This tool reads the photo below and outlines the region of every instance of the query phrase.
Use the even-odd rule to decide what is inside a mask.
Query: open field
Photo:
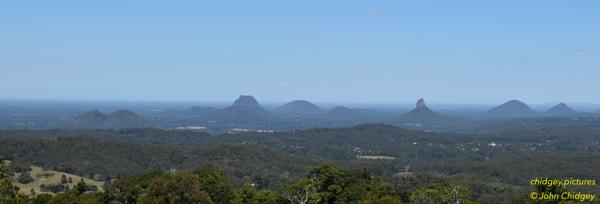
[[[20,188],[19,192],[28,196],[33,188],[38,195],[40,193],[55,194],[51,192],[42,192],[39,185],[46,184],[60,184],[62,176],[64,175],[68,178],[71,178],[72,182],[66,184],[72,189],[82,178],[87,185],[96,186],[99,191],[103,191],[103,182],[99,182],[94,180],[85,178],[71,174],[63,172],[50,170],[45,170],[40,167],[35,166],[31,166],[31,171],[29,172],[34,181],[30,182],[26,184],[22,184],[16,181],[16,179],[19,175],[19,173],[15,174],[15,184]]]

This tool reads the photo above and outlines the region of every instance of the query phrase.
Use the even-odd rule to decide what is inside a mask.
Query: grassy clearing
[[[55,194],[51,192],[43,192],[39,189],[41,184],[57,184],[61,183],[62,175],[66,175],[67,179],[71,177],[72,183],[66,183],[72,189],[82,178],[87,185],[93,185],[97,187],[99,191],[103,191],[103,182],[99,182],[94,180],[85,178],[71,174],[63,172],[50,170],[45,170],[40,167],[35,166],[31,166],[31,171],[29,172],[34,181],[26,184],[17,183],[16,179],[19,174],[15,174],[15,182],[20,189],[19,192],[24,194],[28,196],[33,188],[37,195],[41,193]]]

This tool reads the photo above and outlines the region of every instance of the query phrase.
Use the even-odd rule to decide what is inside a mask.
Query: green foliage
[[[21,183],[22,184],[26,184],[31,182],[35,180],[30,176],[29,172],[24,172],[20,174],[17,177],[17,182]]]
[[[182,141],[174,142],[174,138],[189,141],[193,144],[197,142],[213,142],[214,137],[201,133],[170,132],[162,130],[148,129],[149,130],[109,131],[63,131],[7,132],[0,130],[0,154],[14,155],[18,164],[33,163],[47,169],[52,169],[78,175],[91,175],[98,174],[103,177],[116,178],[145,172],[156,169],[167,169],[171,167],[181,170],[191,171],[203,166],[219,166],[231,176],[234,183],[240,184],[244,181],[243,177],[256,178],[261,177],[264,181],[260,183],[264,187],[271,187],[284,184],[286,179],[300,177],[312,163],[307,160],[302,159],[255,145],[230,144],[188,145]],[[178,145],[158,143],[162,140]],[[196,136],[202,139],[191,139]]]
[[[124,177],[113,182],[106,192],[108,199],[113,201],[116,203],[136,203],[139,197],[145,189],[149,187],[153,180],[167,176],[166,174],[160,171],[152,171],[152,172]]]
[[[231,202],[231,203],[235,204],[239,204],[254,203],[254,198],[256,195],[256,190],[250,183],[246,183],[241,186],[241,187],[234,190],[234,196]]]
[[[346,172],[339,169],[335,164],[331,163],[325,163],[316,168],[313,168],[309,173],[308,177],[311,178],[316,188],[318,194],[317,196],[324,202],[328,203],[332,203],[336,201],[337,195],[342,193],[343,187],[345,183]]]
[[[213,200],[218,203],[226,203],[231,200],[234,196],[233,187],[231,183],[230,178],[226,176],[225,172],[222,169],[214,167],[204,167],[196,171],[196,175],[198,176],[201,190],[207,192]]]
[[[293,204],[298,203],[317,203],[321,200],[317,194],[316,186],[314,180],[308,179],[301,179],[296,183],[285,188],[282,193],[282,197],[288,202]]]
[[[31,171],[30,164],[26,163],[12,163],[9,167],[13,172],[18,173],[22,173]]]
[[[438,203],[442,204],[461,203],[469,204],[470,203],[477,203],[472,200],[472,195],[468,188],[463,185],[459,183],[444,182],[432,186],[420,188],[413,190],[410,195],[410,199],[411,203]]]
[[[164,177],[160,177],[152,181],[152,182],[144,194],[139,198],[139,203],[146,204],[196,204],[194,203],[205,204],[212,203],[212,201],[208,193],[207,193],[200,188],[200,183],[197,177],[188,173],[177,173]]]
[[[49,201],[53,199],[53,196],[48,194],[37,194],[35,197],[30,200],[30,203],[33,204],[45,204],[49,202]]]
[[[330,203],[350,203],[359,201],[364,196],[374,187],[377,181],[365,168],[355,172],[348,172],[337,167],[334,163],[329,162],[312,169],[307,176],[315,187],[316,191],[316,197],[318,197],[319,202]]]
[[[530,198],[529,195],[530,192],[525,192],[527,193],[521,193],[524,194],[516,198],[513,202],[517,203],[538,204],[556,204],[571,203],[575,203],[578,201],[558,200],[549,199],[547,200],[535,200]],[[563,187],[565,186],[559,185],[555,185],[549,186],[540,184],[535,186],[534,185],[535,191],[530,191],[532,192],[537,192],[539,196],[543,193],[547,194],[551,194],[560,195],[564,192],[567,192],[567,189]]]
[[[395,190],[395,188],[393,184],[389,182],[380,182],[372,191],[368,192],[366,196],[365,195],[359,203],[364,204],[401,204],[402,202],[398,194]]]
[[[471,189],[469,199],[476,199],[484,203],[505,203],[514,198],[532,177],[582,178],[599,178],[600,157],[600,129],[596,122],[588,126],[579,122],[577,126],[548,125],[546,121],[539,126],[524,125],[506,132],[500,131],[477,134],[418,132],[380,124],[360,125],[352,128],[332,129],[325,128],[287,132],[227,134],[216,136],[186,131],[171,131],[152,129],[67,131],[61,130],[27,131],[0,131],[0,154],[11,155],[19,172],[26,171],[26,164],[38,164],[48,169],[62,170],[79,175],[90,175],[99,174],[115,181],[107,188],[106,199],[116,203],[135,203],[154,180],[162,176],[141,176],[136,174],[156,169],[164,170],[174,166],[177,170],[188,171],[203,166],[219,166],[218,171],[210,168],[194,172],[202,189],[217,203],[229,203],[239,200],[253,201],[262,195],[266,200],[281,202],[291,202],[289,198],[304,196],[312,202],[333,203],[338,202],[408,202],[420,196],[445,197],[452,191],[438,186],[449,178],[462,177],[453,181]],[[383,155],[397,158],[389,161],[357,160],[356,155]],[[382,181],[373,175],[384,178],[393,184],[394,190],[389,193],[376,193]],[[254,183],[255,192],[238,188],[245,180]],[[324,161],[333,161],[338,165],[324,164],[313,169],[304,177],[312,165]],[[360,169],[355,172],[341,169]],[[272,194],[280,195],[273,199]]]
[[[256,193],[253,198],[252,201],[252,203],[259,204],[272,204],[283,203],[283,201],[279,194],[274,191],[265,189],[257,192]]]
[[[314,168],[308,173],[307,177],[290,186],[283,190],[282,197],[290,203],[356,203],[360,201],[367,203],[371,201],[376,201],[388,194],[393,195],[393,187],[385,193],[383,186],[379,189],[383,192],[375,193],[370,192],[379,184],[380,179],[374,176],[366,169],[361,169],[357,171],[347,171],[339,168],[334,163],[328,162]]]
[[[4,163],[4,159],[1,155],[0,158],[0,203],[11,203],[16,202],[19,198],[18,192],[19,188],[12,183],[12,179],[13,173]]]
[[[249,183],[245,183],[240,187],[234,189],[234,196],[231,203],[236,204],[273,204],[282,203],[283,201],[277,193],[271,190],[266,190],[266,189],[258,191],[256,189],[253,185]]]
[[[73,190],[78,194],[82,194],[86,192],[87,190],[87,185],[83,179],[82,179],[75,185]]]
[[[192,173],[181,171],[170,174],[158,171],[124,177],[112,182],[111,186],[104,192],[91,192],[83,180],[79,181],[74,188],[57,193],[54,197],[42,194],[30,199],[16,195],[9,202],[60,204],[94,204],[99,203],[122,204],[130,203],[153,204],[204,204],[219,203],[242,204],[270,204],[289,203],[293,204],[342,203],[377,204],[402,204],[401,194],[392,182],[384,181],[373,175],[366,168],[350,171],[340,168],[335,163],[327,162],[313,168],[308,173],[306,177],[279,190],[263,189],[259,190],[254,183],[247,182],[240,186],[233,185],[226,172],[219,168],[213,167],[204,167]],[[473,202],[470,191],[463,184],[455,182],[444,182],[430,186],[411,189],[410,195],[411,203],[453,203],[457,201],[468,204]],[[59,183],[55,185],[65,185]]]
[[[65,192],[59,193],[55,196],[47,200],[47,204],[95,204],[104,203],[105,199],[105,193],[81,193],[75,188]],[[32,200],[34,201],[42,203],[44,200],[34,199]],[[49,198],[41,197],[45,200]]]
[[[40,191],[45,192],[51,192],[56,193],[65,191],[69,191],[70,190],[68,185],[58,183],[60,184],[42,184],[39,186],[40,190]]]

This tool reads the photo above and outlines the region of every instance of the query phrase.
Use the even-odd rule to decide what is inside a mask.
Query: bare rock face
[[[423,98],[422,98],[418,100],[416,104],[416,108],[419,109],[426,108],[426,104]]]

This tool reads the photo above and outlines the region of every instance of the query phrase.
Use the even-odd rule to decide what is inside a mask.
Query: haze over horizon
[[[248,94],[267,102],[301,99],[320,102],[409,103],[423,97],[429,102],[499,104],[515,98],[528,103],[571,102],[599,103],[600,65],[600,1],[505,1],[492,3],[475,1],[425,2],[306,1],[298,2],[260,1],[230,3],[183,1],[179,3],[148,1],[121,2],[117,1],[85,2],[60,0],[49,2],[0,2],[0,99],[17,100],[233,101],[238,95]]]

